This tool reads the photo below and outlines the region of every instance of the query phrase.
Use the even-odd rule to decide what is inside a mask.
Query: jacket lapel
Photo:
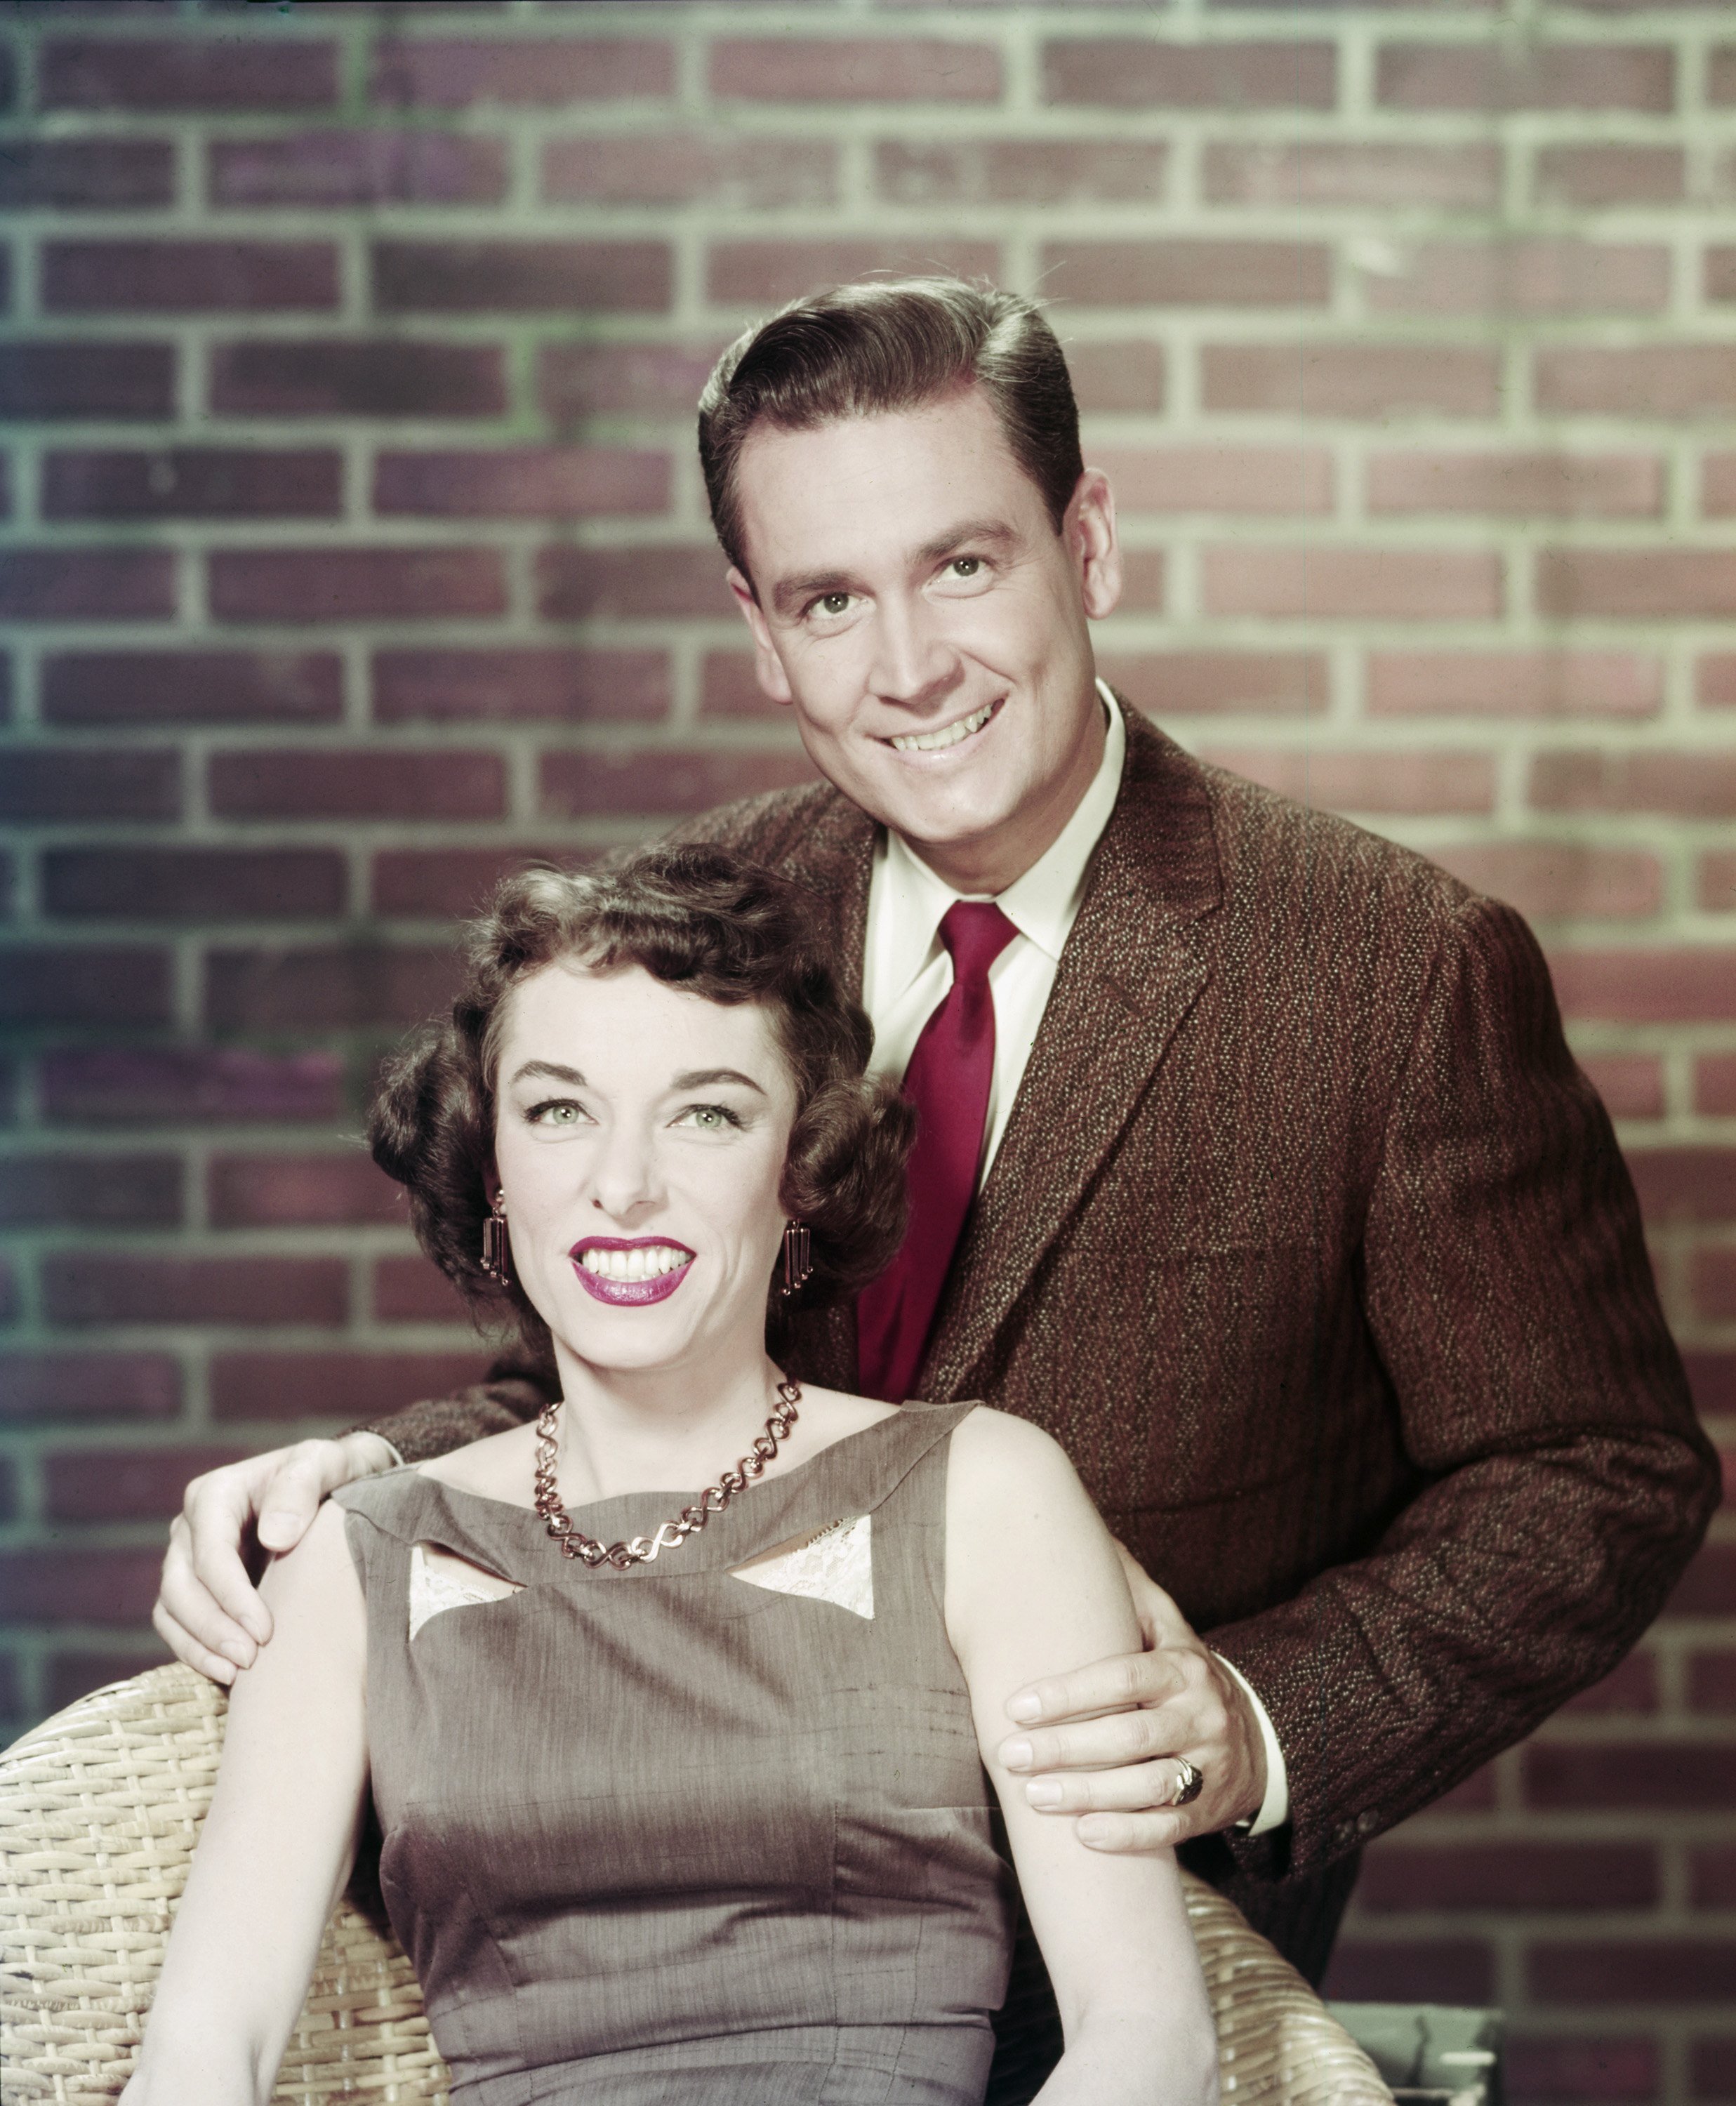
[[[876,822],[839,793],[832,791],[817,810],[803,813],[799,826],[783,841],[754,845],[750,851],[809,894],[814,913],[852,999],[860,1001],[863,984],[868,905],[877,828]]]
[[[1129,741],[1120,794],[1101,843],[1003,1140],[956,1256],[917,1392],[935,1400],[962,1396],[999,1328],[1128,1119],[1178,1028],[1210,978],[1197,923],[1218,904],[1222,883],[1208,789],[1197,764],[1124,702]]]

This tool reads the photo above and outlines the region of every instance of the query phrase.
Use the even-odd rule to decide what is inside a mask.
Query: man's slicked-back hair
[[[1076,406],[1063,352],[1034,303],[985,284],[939,276],[850,282],[805,296],[738,338],[720,357],[700,397],[699,449],[714,526],[729,561],[751,578],[744,553],[736,477],[739,450],[756,425],[800,431],[851,418],[911,410],[976,386],[989,401],[1015,458],[1040,491],[1057,533],[1083,469]]]

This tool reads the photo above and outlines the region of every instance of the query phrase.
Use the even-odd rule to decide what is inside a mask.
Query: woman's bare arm
[[[274,1562],[262,1586],[276,1625],[274,1640],[232,1694],[218,1781],[168,1946],[137,2071],[123,2095],[123,2106],[265,2106],[312,1974],[322,1933],[352,1864],[367,1780],[364,1701],[366,1654],[364,1601],[344,1537],[344,1512],[326,1504],[295,1550]]]
[[[1110,1656],[1139,1650],[1139,1629],[1114,1544],[1064,1453],[1047,1435],[1023,1422],[982,1409],[962,1423],[953,1436],[947,1509],[946,1614],[949,1634],[969,1683],[980,1750],[1001,1803],[1021,1886],[1058,1998],[1067,2048],[1038,2099],[1043,2106],[1210,2106],[1218,2092],[1215,2034],[1173,1853],[1110,1857],[1080,1844],[1070,1821],[1039,1814],[1026,1799],[1027,1779],[1005,1770],[996,1758],[1010,1731],[1005,1702],[1021,1686]]]

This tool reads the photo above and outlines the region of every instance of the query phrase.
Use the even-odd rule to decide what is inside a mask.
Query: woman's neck
[[[715,1480],[747,1452],[774,1406],[780,1372],[763,1351],[729,1355],[727,1363],[640,1369],[599,1369],[572,1355],[557,1341],[554,1353],[562,1384],[559,1477],[567,1500],[603,1499],[650,1490],[698,1489]]]

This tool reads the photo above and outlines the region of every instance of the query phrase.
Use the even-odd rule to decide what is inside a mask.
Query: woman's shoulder
[[[1030,1422],[978,1402],[955,1425],[951,1437],[951,1469],[955,1477],[962,1477],[971,1491],[1036,1491],[1077,1485],[1077,1475],[1065,1450],[1052,1436]]]

